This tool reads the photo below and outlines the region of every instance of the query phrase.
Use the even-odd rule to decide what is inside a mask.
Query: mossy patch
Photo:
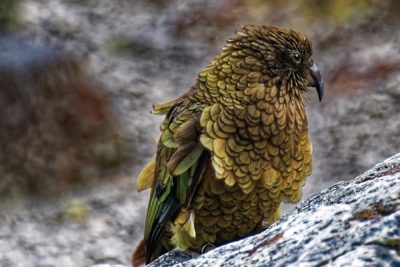
[[[387,249],[392,249],[396,251],[396,254],[400,256],[400,239],[386,239],[384,240],[376,240],[368,243],[368,244],[381,246],[384,247],[389,248]]]
[[[354,214],[354,218],[352,219],[359,220],[367,220],[374,219],[381,216],[385,216],[390,214],[394,212],[399,209],[399,205],[393,204],[388,204],[378,203],[370,209],[366,209],[358,211]]]
[[[14,27],[16,26],[18,20],[17,16],[19,4],[20,1],[16,0],[1,0],[0,3],[0,28],[7,29],[5,30],[10,30]]]

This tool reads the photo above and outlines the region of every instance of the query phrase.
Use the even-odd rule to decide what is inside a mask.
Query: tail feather
[[[144,241],[145,240],[141,240],[132,255],[132,260],[131,262],[134,267],[144,266],[145,265],[146,255],[146,245]]]

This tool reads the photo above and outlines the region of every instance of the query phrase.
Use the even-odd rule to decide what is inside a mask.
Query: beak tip
[[[319,69],[316,64],[314,64],[310,67],[310,71],[315,84],[316,89],[318,94],[319,101],[321,102],[323,97],[324,89],[324,83],[321,76]]]
[[[318,85],[317,92],[318,90],[318,97],[320,102],[322,101],[324,94],[324,82],[321,80]]]

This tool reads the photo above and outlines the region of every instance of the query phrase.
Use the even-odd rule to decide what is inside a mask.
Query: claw
[[[203,254],[208,252],[216,248],[217,247],[213,244],[210,244],[208,243],[204,245],[203,246],[201,250],[202,255]]]

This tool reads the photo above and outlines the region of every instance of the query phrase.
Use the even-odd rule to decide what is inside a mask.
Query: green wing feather
[[[162,127],[163,132],[161,136],[156,157],[155,177],[152,189],[147,212],[144,239],[146,243],[146,263],[150,262],[168,250],[172,249],[169,241],[171,237],[168,228],[168,224],[175,218],[181,207],[188,207],[203,174],[208,153],[199,142],[199,136],[195,128],[198,122],[202,108],[203,107],[195,103],[191,102],[186,98],[179,98],[178,100],[172,101],[165,104],[155,106],[156,110],[152,113],[161,114],[167,114]]]

